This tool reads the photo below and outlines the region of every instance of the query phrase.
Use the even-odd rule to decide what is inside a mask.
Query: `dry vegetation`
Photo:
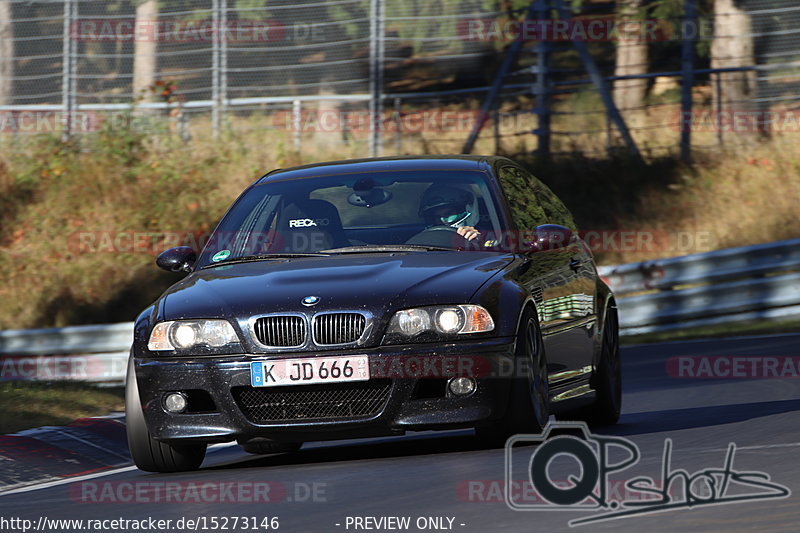
[[[120,387],[108,388],[100,388],[78,383],[38,383],[17,381],[0,383],[0,435],[11,433],[29,428],[50,425],[66,425],[79,417],[107,415],[110,411],[124,411],[124,389]]]

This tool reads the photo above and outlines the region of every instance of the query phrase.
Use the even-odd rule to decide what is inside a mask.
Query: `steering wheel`
[[[452,247],[459,247],[467,242],[465,238],[457,233],[458,228],[450,226],[433,226],[425,229],[408,240],[405,244],[410,244]],[[453,239],[453,233],[462,238],[458,240]]]
[[[435,226],[432,226],[425,229],[420,233],[423,233],[427,231],[445,231],[457,232],[459,228],[447,225],[439,225]]]

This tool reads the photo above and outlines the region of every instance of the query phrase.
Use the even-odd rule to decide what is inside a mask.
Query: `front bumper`
[[[250,363],[254,361],[315,356],[307,352],[227,356],[135,358],[134,364],[143,412],[151,435],[158,440],[219,442],[263,437],[279,441],[296,442],[401,434],[408,430],[438,429],[474,426],[503,415],[508,403],[509,383],[508,374],[514,351],[514,337],[455,342],[373,347],[324,352],[317,356],[368,355],[372,379],[382,379],[388,387],[385,400],[379,408],[365,416],[300,417],[289,420],[254,420],[237,402],[238,392],[250,387]],[[177,414],[167,412],[162,404],[166,392],[189,391],[190,401],[199,394],[205,399],[202,410]],[[457,397],[448,392],[446,384],[454,376],[474,377],[478,385],[470,396]],[[318,397],[325,402],[326,385],[314,385],[320,393]],[[291,390],[294,386],[269,388]]]

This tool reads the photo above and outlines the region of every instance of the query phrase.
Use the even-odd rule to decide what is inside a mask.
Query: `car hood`
[[[318,257],[257,261],[216,266],[194,272],[168,290],[160,301],[161,320],[215,317],[237,319],[265,313],[309,310],[300,303],[304,297],[312,295],[321,299],[313,308],[314,312],[330,310],[368,310],[377,316],[404,307],[442,303],[466,303],[486,281],[513,261],[514,255],[486,252],[447,252],[347,254]]]

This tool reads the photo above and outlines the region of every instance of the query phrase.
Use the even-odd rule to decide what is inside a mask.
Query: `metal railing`
[[[600,273],[616,293],[622,334],[631,335],[754,320],[770,320],[800,317],[800,239],[778,242],[624,265],[600,267]],[[117,384],[124,383],[128,353],[133,337],[133,322],[107,325],[75,326],[65,328],[0,331],[0,380],[62,380]],[[542,311],[557,314],[562,309],[557,305]]]
[[[0,331],[0,380],[65,381],[82,381],[109,384],[124,384],[128,356],[133,337],[133,322],[105,325],[74,326],[62,328]]]
[[[770,320],[795,317],[800,317],[800,239],[778,242],[624,265],[601,267],[600,272],[617,296],[622,334],[631,335],[754,320]]]

